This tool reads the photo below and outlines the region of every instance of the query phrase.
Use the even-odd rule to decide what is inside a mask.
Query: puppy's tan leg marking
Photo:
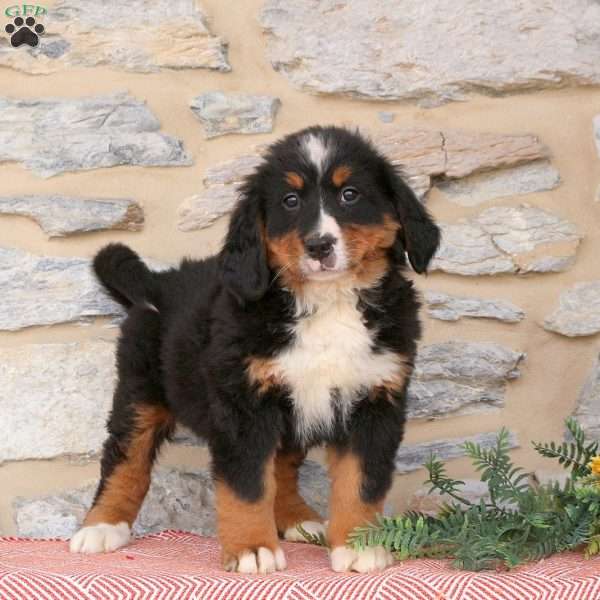
[[[383,510],[383,500],[373,503],[365,503],[361,498],[361,490],[363,482],[363,476],[359,458],[349,451],[342,453],[334,449],[328,449],[328,461],[331,480],[330,517],[327,536],[331,550],[330,557],[332,569],[336,571],[350,571],[367,572],[382,569],[393,562],[391,554],[382,548],[367,548],[359,553],[346,545],[347,536],[354,528],[374,521],[375,515]]]
[[[100,522],[113,524],[124,521],[131,525],[136,517],[149,487],[151,471],[154,455],[157,431],[164,427],[170,427],[172,423],[171,413],[165,408],[157,406],[141,405],[136,408],[135,425],[125,452],[125,459],[117,464],[112,472],[107,478],[103,489],[84,521],[84,526],[92,525]]]
[[[317,535],[326,531],[319,514],[307,505],[298,490],[298,471],[305,457],[305,452],[296,451],[294,452],[278,452],[275,458],[276,493],[275,500],[275,519],[278,530],[286,540],[303,542],[307,541],[297,529],[299,523],[307,532]]]
[[[242,573],[268,573],[286,568],[285,556],[279,545],[274,515],[275,488],[274,461],[272,456],[265,465],[263,476],[263,494],[259,500],[252,502],[241,499],[231,487],[218,478],[215,483],[216,493],[216,504],[218,523],[218,535],[222,548],[222,557],[224,568],[229,571],[236,571]]]
[[[103,479],[100,490],[91,509],[84,520],[83,528],[78,531],[71,540],[70,549],[73,552],[94,553],[114,550],[128,543],[130,536],[130,529],[137,515],[149,487],[152,464],[157,450],[157,440],[166,438],[166,433],[173,425],[171,413],[164,407],[140,404],[136,408],[134,424],[125,448],[122,448],[123,456],[108,475]]]

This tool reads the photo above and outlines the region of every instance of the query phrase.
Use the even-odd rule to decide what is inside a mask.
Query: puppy
[[[302,541],[297,524],[314,533],[326,532],[332,569],[365,572],[386,567],[392,559],[382,547],[357,552],[345,543],[351,530],[374,519],[392,482],[395,455],[404,431],[406,391],[420,334],[417,295],[404,274],[407,256],[415,272],[424,273],[439,243],[439,229],[391,164],[357,133],[334,127],[313,127],[288,136],[270,147],[262,164],[245,181],[220,254],[204,260],[184,260],[177,270],[151,272],[133,251],[119,244],[108,245],[94,259],[95,272],[110,294],[128,309],[117,349],[118,380],[101,463],[101,481],[83,527],[71,540],[72,552],[107,552],[125,545],[150,482],[152,464],[162,444],[179,422],[207,440],[215,479],[218,532],[225,569],[242,573],[267,573],[285,568],[286,560],[278,539]],[[326,446],[331,484],[330,516],[327,528],[297,492],[298,471],[308,448],[321,444]]]

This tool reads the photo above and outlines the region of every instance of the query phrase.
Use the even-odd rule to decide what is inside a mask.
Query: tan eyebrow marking
[[[285,173],[285,177],[286,181],[289,185],[295,189],[300,190],[304,187],[304,181],[302,177],[298,173],[289,171]]]
[[[332,180],[335,186],[339,187],[345,183],[348,180],[352,173],[352,169],[346,165],[341,165],[334,170],[332,176]]]

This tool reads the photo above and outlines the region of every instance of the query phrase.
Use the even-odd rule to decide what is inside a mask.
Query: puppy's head
[[[392,260],[403,259],[405,251],[415,271],[424,273],[439,243],[439,230],[427,212],[389,162],[368,142],[358,134],[336,127],[313,127],[288,136],[270,147],[263,163],[243,186],[241,198],[233,214],[221,257],[224,282],[241,300],[257,300],[264,294],[271,280],[276,276],[287,286],[297,290],[307,282],[331,281],[347,277],[356,285],[368,285],[383,275]]]

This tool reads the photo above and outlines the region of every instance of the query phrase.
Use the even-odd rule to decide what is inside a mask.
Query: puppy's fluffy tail
[[[136,253],[128,247],[119,243],[113,243],[106,246],[99,251],[93,261],[93,269],[97,277],[108,292],[110,296],[125,307],[129,308],[133,305],[144,305],[154,310],[158,310],[156,306],[157,299],[156,284],[152,271],[148,268]]]

